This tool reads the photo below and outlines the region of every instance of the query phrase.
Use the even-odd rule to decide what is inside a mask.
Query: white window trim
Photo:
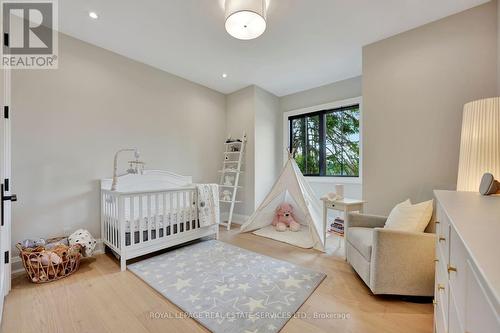
[[[363,148],[363,142],[362,138],[363,132],[363,113],[362,96],[358,97],[336,101],[328,103],[305,108],[284,112],[283,117],[283,145],[284,157],[283,161],[286,162],[288,158],[287,154],[289,141],[289,134],[290,130],[289,126],[288,117],[292,116],[310,113],[325,110],[339,108],[356,104],[359,104],[360,119],[359,132],[360,143],[359,166],[359,177],[306,177],[307,180],[311,182],[329,183],[348,184],[362,184]]]

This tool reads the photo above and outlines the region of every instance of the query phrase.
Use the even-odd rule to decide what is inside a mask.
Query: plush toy
[[[26,239],[22,241],[21,244],[23,248],[34,248],[42,246],[45,246],[46,243],[44,239],[34,239],[36,240],[30,239]]]
[[[224,190],[222,193],[222,200],[225,201],[231,201],[232,197],[231,199],[231,193],[232,195],[231,191],[227,190]]]
[[[48,251],[44,251],[41,253],[40,260],[42,265],[44,266],[48,266],[50,261],[53,265],[57,265],[61,263],[62,263],[62,258],[58,256],[55,252]]]
[[[281,232],[286,231],[288,227],[289,230],[295,232],[300,230],[300,225],[295,219],[293,215],[293,207],[291,204],[284,202],[277,207],[276,211],[275,216],[272,223],[276,230]]]
[[[69,243],[70,246],[77,245],[81,245],[82,249],[82,255],[85,257],[93,256],[92,255],[96,245],[96,240],[92,236],[88,230],[82,229],[77,229],[73,234],[68,237]]]

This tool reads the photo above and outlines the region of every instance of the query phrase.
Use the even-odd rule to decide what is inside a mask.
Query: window
[[[294,157],[303,174],[307,176],[359,177],[359,121],[360,117],[359,104],[350,106],[288,117],[290,129],[290,146],[294,153]]]

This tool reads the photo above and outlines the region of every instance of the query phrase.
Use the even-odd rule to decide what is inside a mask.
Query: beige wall
[[[280,102],[282,111],[284,112],[324,104],[331,102],[362,96],[362,77],[360,76],[311,89],[304,91],[281,97]]]
[[[281,155],[281,113],[279,107],[279,98],[272,94],[256,86],[250,86],[227,96],[226,100],[227,110],[227,128],[231,135],[239,136],[244,132],[248,134],[247,150],[245,157],[243,180],[241,184],[243,188],[237,198],[244,200],[242,204],[236,204],[235,213],[235,221],[240,223],[245,221],[254,211],[268,192],[276,179],[282,166]]]
[[[414,202],[432,198],[432,189],[454,189],[456,185],[462,110],[464,103],[480,98],[492,96],[496,93],[496,49],[497,27],[495,1],[441,20],[364,47],[363,52],[363,95],[364,105],[363,120],[364,128],[363,191],[369,213],[387,214],[396,203],[410,197]]]
[[[280,110],[279,98],[272,94],[256,86],[255,93],[255,156],[255,208],[257,208],[268,193],[280,173],[282,166],[282,114]]]
[[[215,182],[221,162],[222,143],[225,137],[225,96],[207,88],[69,37],[60,34],[59,53],[59,70],[18,70],[13,75],[13,177],[19,200],[14,206],[13,243],[25,238],[55,236],[83,227],[89,229],[94,236],[100,237],[99,179],[112,176],[113,153],[120,148],[138,146],[148,168],[167,169],[181,174],[192,175],[197,182]],[[127,166],[122,163],[132,156],[122,156],[121,170]]]
[[[243,179],[239,184],[244,187],[240,191],[236,199],[243,200],[243,203],[236,204],[234,213],[239,215],[248,216],[254,211],[255,191],[255,169],[254,165],[255,139],[254,131],[255,117],[255,86],[251,86],[226,96],[226,109],[227,115],[226,122],[228,134],[234,137],[241,137],[245,131],[248,137],[243,168],[244,172],[242,175]],[[222,206],[222,212],[228,211],[228,204],[223,204],[227,206]],[[240,217],[235,217],[236,222],[243,222]]]

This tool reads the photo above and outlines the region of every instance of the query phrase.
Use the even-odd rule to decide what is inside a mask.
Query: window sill
[[[359,177],[313,177],[307,176],[305,177],[308,182],[315,183],[326,183],[345,184],[362,184],[362,179]]]

